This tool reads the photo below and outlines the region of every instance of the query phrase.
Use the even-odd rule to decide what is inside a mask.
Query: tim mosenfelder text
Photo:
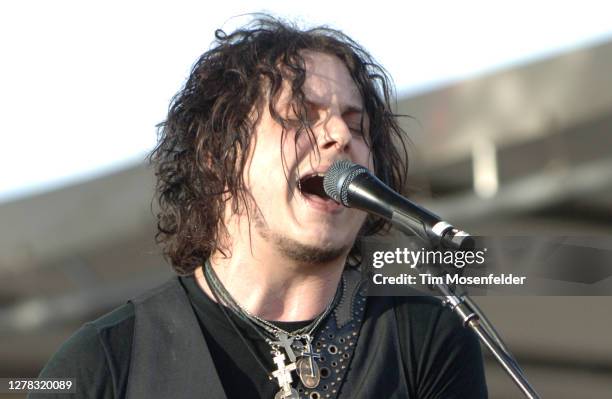
[[[428,273],[422,273],[417,275],[405,274],[405,273],[394,276],[385,276],[379,273],[372,276],[373,283],[377,285],[413,285],[417,284],[428,285],[445,284],[450,285],[454,284],[467,286],[482,285],[521,285],[525,284],[526,276],[516,276],[512,274],[490,274],[486,276],[461,276],[457,274],[448,274],[440,276],[434,276]]]

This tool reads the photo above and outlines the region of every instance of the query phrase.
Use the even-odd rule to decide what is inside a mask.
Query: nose
[[[346,152],[350,149],[350,145],[352,140],[352,135],[348,126],[341,116],[330,116],[327,121],[323,125],[317,141],[320,150],[335,150],[339,152]]]

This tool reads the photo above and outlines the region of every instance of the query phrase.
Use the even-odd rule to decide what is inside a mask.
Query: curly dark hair
[[[231,201],[232,212],[237,212],[247,199],[243,174],[252,130],[256,123],[252,112],[258,114],[267,105],[273,118],[283,127],[283,137],[289,123],[273,107],[281,91],[283,80],[290,83],[294,108],[299,120],[298,133],[307,132],[312,135],[305,109],[303,87],[306,77],[303,51],[321,52],[338,57],[346,66],[363,99],[363,107],[370,121],[368,140],[372,151],[374,171],[381,180],[397,191],[403,187],[408,167],[407,139],[391,109],[392,86],[385,70],[358,44],[340,31],[325,27],[303,30],[293,24],[259,13],[252,22],[230,34],[217,29],[214,44],[195,64],[185,85],[173,98],[166,120],[158,125],[158,144],[149,156],[157,177],[156,196],[159,204],[156,240],[178,274],[190,274],[216,250],[223,250],[218,244],[227,232],[223,220],[226,201]],[[371,235],[389,227],[385,220],[369,217],[358,236]],[[350,253],[349,259],[359,259],[359,237]]]

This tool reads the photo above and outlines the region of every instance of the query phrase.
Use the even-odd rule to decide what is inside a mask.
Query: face
[[[368,122],[362,107],[362,98],[346,67],[337,57],[321,53],[303,52],[306,65],[306,80],[303,88],[306,100],[307,113],[313,135],[303,132],[296,136],[297,127],[287,129],[285,140],[281,140],[282,128],[271,116],[267,106],[262,107],[260,119],[254,130],[252,143],[245,172],[246,185],[254,201],[251,214],[251,225],[253,233],[287,257],[307,263],[324,263],[346,255],[352,246],[358,232],[365,220],[366,214],[360,211],[343,207],[330,200],[311,193],[305,187],[320,184],[316,179],[308,181],[310,176],[324,174],[332,163],[339,159],[347,159],[372,169],[371,153],[366,139]],[[285,86],[275,106],[278,113],[285,118],[295,119],[289,86]]]

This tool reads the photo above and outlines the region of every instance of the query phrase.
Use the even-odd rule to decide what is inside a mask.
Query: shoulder
[[[398,320],[402,326],[410,328],[412,331],[421,335],[436,331],[439,336],[440,330],[452,332],[463,328],[459,319],[448,307],[443,306],[439,299],[429,296],[407,296],[403,297],[394,297],[395,310]]]
[[[466,330],[459,319],[451,310],[444,306],[440,300],[431,296],[369,296],[367,302],[369,307],[375,315],[385,311],[394,313],[400,340],[402,345],[409,345],[412,351],[410,355],[420,359],[422,351],[430,349],[428,347],[447,339],[459,337],[470,339],[470,335],[465,335]]]
[[[420,357],[422,351],[434,352],[442,350],[444,346],[454,344],[474,349],[479,355],[479,346],[477,338],[471,330],[463,326],[460,318],[444,305],[437,298],[425,296],[408,296],[404,297],[393,297],[395,310],[400,337],[411,342],[413,350],[417,351],[416,355]]]
[[[471,329],[464,327],[459,317],[434,297],[415,296],[394,297],[395,309],[406,375],[416,391],[418,397],[431,398],[458,398],[462,397],[483,398],[487,397],[482,355],[478,338]]]
[[[62,344],[58,350],[51,358],[40,373],[40,378],[76,378],[77,398],[106,398],[121,397],[126,385],[128,375],[134,325],[134,306],[130,303],[126,303],[109,313],[91,322],[86,323]],[[43,396],[31,396],[38,399]]]

